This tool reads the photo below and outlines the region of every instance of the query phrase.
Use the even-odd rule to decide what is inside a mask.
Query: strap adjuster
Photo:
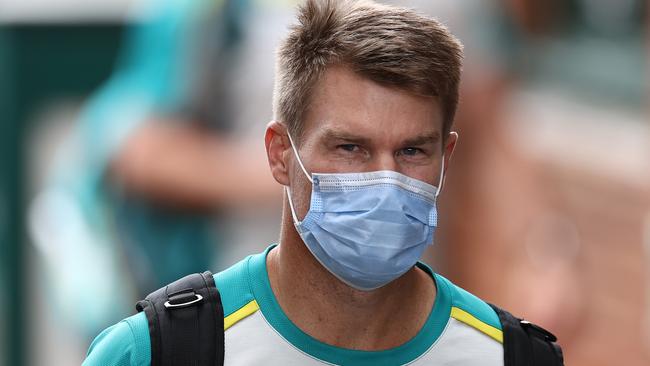
[[[164,304],[165,307],[170,309],[187,307],[200,302],[204,299],[200,294],[195,293],[193,289],[186,289],[169,295],[168,300]]]

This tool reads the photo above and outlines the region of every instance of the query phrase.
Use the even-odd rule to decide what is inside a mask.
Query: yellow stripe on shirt
[[[483,322],[467,312],[461,309],[456,307],[452,307],[451,312],[451,317],[472,327],[484,333],[499,342],[499,343],[503,343],[503,335],[502,331],[488,324]]]
[[[249,316],[259,310],[259,306],[255,299],[248,303],[239,309],[224,318],[224,331],[226,330],[241,320]]]

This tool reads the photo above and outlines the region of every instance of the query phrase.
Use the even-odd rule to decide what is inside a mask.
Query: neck
[[[280,245],[271,251],[267,259],[267,266],[272,289],[282,309],[296,326],[309,335],[325,343],[344,348],[372,351],[394,348],[414,337],[424,324],[432,308],[436,294],[435,286],[429,275],[415,267],[399,278],[381,288],[371,291],[360,291],[350,287],[339,280],[324,268],[313,256],[302,241],[295,229],[285,200],[282,229],[280,239]]]

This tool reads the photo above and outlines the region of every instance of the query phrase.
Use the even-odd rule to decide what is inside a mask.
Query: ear
[[[265,135],[265,145],[269,164],[272,175],[277,182],[288,187],[289,183],[288,165],[285,158],[286,154],[291,148],[287,135],[287,129],[285,125],[278,121],[272,121],[267,124]]]
[[[443,174],[443,182],[442,186],[444,187],[444,183],[446,180],[447,174],[447,170],[449,167],[450,161],[456,146],[459,136],[457,132],[451,131],[445,140],[444,155],[443,159],[445,164]]]

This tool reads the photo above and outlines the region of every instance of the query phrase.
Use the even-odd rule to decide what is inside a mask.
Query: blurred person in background
[[[258,209],[278,203],[280,195],[268,172],[261,142],[237,134],[235,108],[248,107],[256,89],[263,89],[263,85],[251,84],[244,91],[246,104],[238,94],[238,66],[251,63],[242,59],[247,48],[243,46],[251,2],[239,0],[140,1],[135,8],[142,18],[128,33],[117,68],[111,77],[84,107],[75,133],[65,144],[53,170],[50,186],[37,199],[32,213],[35,239],[49,266],[47,273],[55,309],[85,334],[93,334],[133,306],[134,300],[184,274],[213,267],[218,261],[217,251],[226,251],[218,222],[234,207],[249,206]],[[71,299],[80,290],[93,299],[93,306]]]

